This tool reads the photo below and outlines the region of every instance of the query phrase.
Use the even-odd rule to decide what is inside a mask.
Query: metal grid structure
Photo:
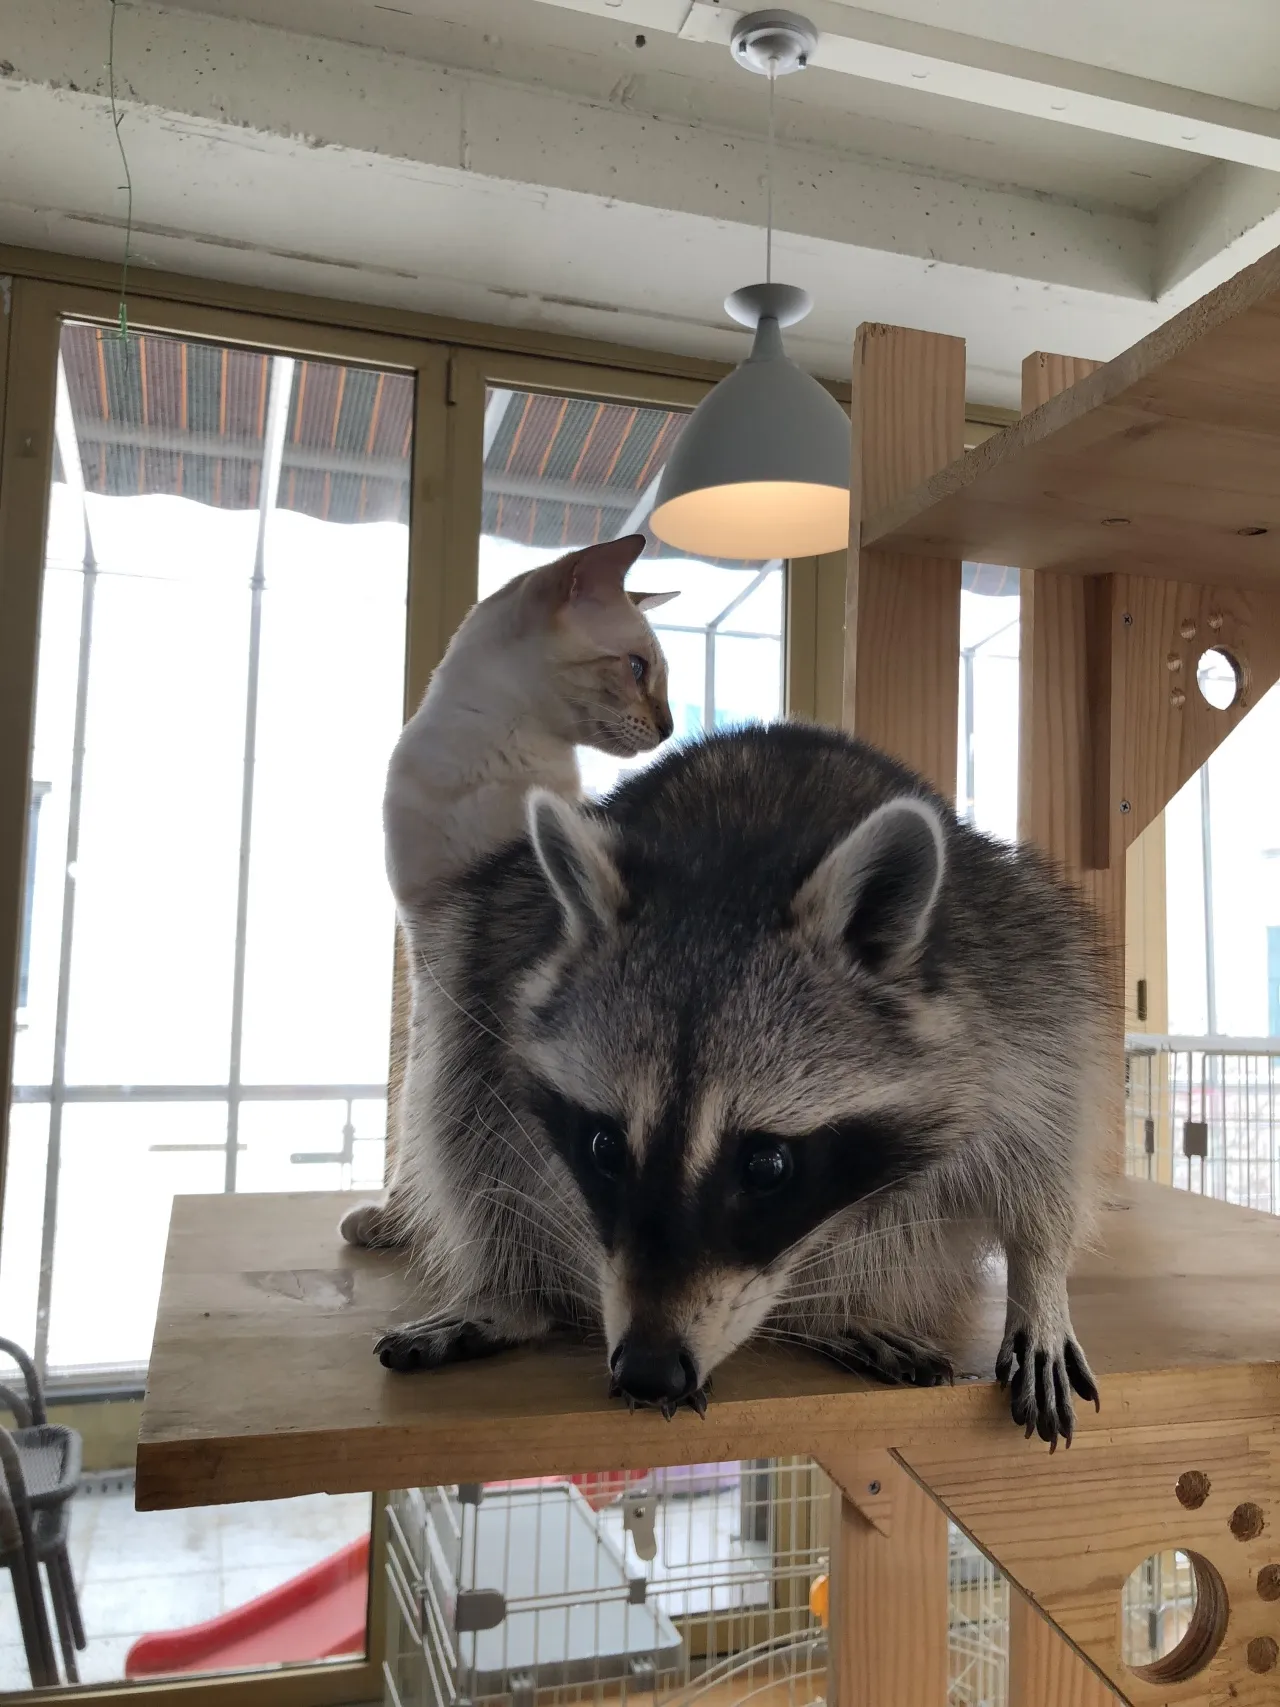
[[[949,1599],[950,1677],[947,1707],[1008,1707],[1009,1584],[993,1563],[953,1524],[949,1528]]]
[[[512,1707],[563,1707],[643,1696],[671,1707],[752,1702],[762,1707],[803,1707],[826,1700],[827,1631],[810,1598],[829,1569],[831,1487],[816,1463],[799,1458],[406,1491],[393,1495],[389,1506],[387,1700],[391,1707],[452,1707],[463,1702]],[[950,1547],[951,1665],[950,1707],[1005,1707],[1007,1696],[1007,1588],[993,1566],[954,1528]]]
[[[1129,1173],[1272,1214],[1280,1213],[1280,1038],[1247,1039],[1135,1034],[1126,1039],[1126,1166]]]
[[[1188,1630],[1197,1600],[1191,1561],[1184,1552],[1174,1551],[1150,1556],[1131,1573],[1122,1592],[1121,1658],[1128,1667],[1148,1665],[1172,1652]]]

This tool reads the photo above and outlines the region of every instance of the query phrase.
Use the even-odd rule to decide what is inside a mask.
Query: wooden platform
[[[862,546],[902,556],[976,560],[1028,570],[1061,569],[1082,573],[1113,572],[1239,586],[1280,585],[1280,251],[1239,274],[1136,345],[864,521]]]
[[[966,1431],[980,1442],[1037,1454],[1046,1448],[1016,1436],[1003,1397],[987,1379],[924,1392],[870,1386],[810,1356],[748,1347],[717,1372],[707,1421],[685,1412],[669,1424],[654,1413],[631,1414],[607,1397],[602,1347],[559,1346],[512,1353],[475,1365],[411,1376],[390,1375],[373,1358],[373,1338],[384,1325],[415,1313],[412,1297],[393,1255],[352,1251],[336,1235],[338,1215],[351,1199],[331,1194],[176,1198],[137,1458],[137,1507],[155,1509],[546,1473],[807,1453],[825,1462],[860,1446],[926,1447]],[[1072,1285],[1073,1318],[1102,1385],[1103,1413],[1082,1418],[1082,1430],[1115,1431],[1221,1418],[1280,1418],[1280,1220],[1144,1184],[1121,1181],[1103,1223],[1103,1248],[1082,1263]],[[994,1275],[981,1320],[960,1361],[973,1371],[990,1372],[1003,1316],[1002,1279]]]

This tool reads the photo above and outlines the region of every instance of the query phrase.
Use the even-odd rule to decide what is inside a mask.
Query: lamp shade
[[[776,310],[759,314],[751,355],[705,397],[689,418],[663,471],[649,525],[661,541],[695,557],[749,560],[810,556],[846,548],[849,539],[850,422],[832,395],[784,354],[780,324],[800,316],[786,309],[804,294],[778,285],[750,287],[730,298],[729,309],[745,319],[744,302]]]

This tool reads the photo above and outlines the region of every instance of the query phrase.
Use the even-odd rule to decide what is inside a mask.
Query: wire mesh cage
[[[456,1707],[464,1702],[526,1707],[645,1698],[672,1707],[752,1701],[755,1707],[808,1707],[827,1698],[826,1592],[831,1536],[832,1485],[808,1458],[739,1462],[398,1492],[389,1505],[387,1699],[394,1707]],[[954,1529],[950,1554],[952,1707],[1005,1707],[1007,1592],[998,1572]]]
[[[1190,1557],[1182,1551],[1168,1551],[1148,1557],[1128,1576],[1122,1594],[1121,1652],[1123,1661],[1130,1666],[1148,1665],[1173,1651],[1189,1630],[1197,1599],[1194,1573]]]

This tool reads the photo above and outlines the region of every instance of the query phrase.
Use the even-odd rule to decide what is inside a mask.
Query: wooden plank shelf
[[[1280,587],[1280,252],[1272,252],[1133,346],[863,521],[862,547],[908,557],[959,558],[1032,570],[1131,574],[1202,583]]]
[[[395,1255],[352,1250],[336,1234],[338,1215],[352,1199],[334,1194],[185,1197],[175,1199],[137,1460],[137,1506],[152,1509],[527,1475],[806,1453],[828,1462],[863,1446],[909,1449],[970,1439],[975,1450],[1045,1452],[1017,1438],[1003,1397],[988,1378],[925,1392],[872,1386],[815,1357],[747,1346],[717,1372],[707,1420],[683,1412],[671,1423],[607,1399],[602,1348],[554,1344],[441,1371],[405,1376],[385,1372],[371,1353],[374,1337],[384,1325],[415,1313],[412,1290]],[[1086,1432],[1280,1414],[1280,1220],[1140,1182],[1117,1180],[1097,1251],[1083,1259],[1072,1282],[1073,1319],[1102,1384],[1103,1412],[1081,1417]],[[960,1367],[989,1374],[1003,1319],[1002,1277],[995,1275]]]

